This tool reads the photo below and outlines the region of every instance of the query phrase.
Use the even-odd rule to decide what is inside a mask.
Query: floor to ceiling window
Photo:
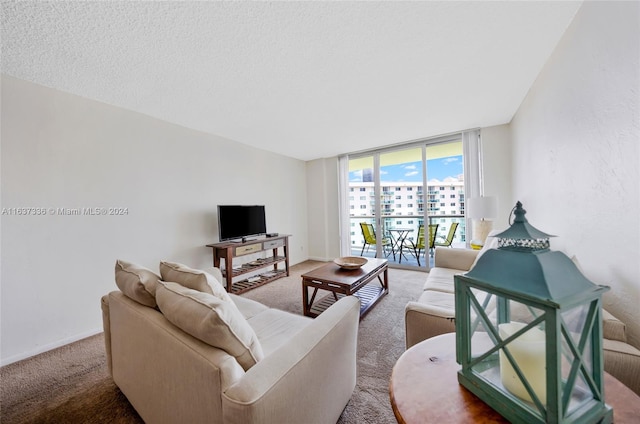
[[[348,248],[344,243],[343,254],[358,256],[387,258],[391,266],[428,268],[433,265],[433,247],[438,246],[465,247],[466,239],[465,200],[465,180],[463,138],[460,134],[366,153],[348,156],[342,171],[348,174],[343,190],[347,190],[345,208],[342,212],[342,223],[349,228]]]
[[[429,223],[434,229],[436,235],[433,246],[464,247],[466,240],[465,199],[464,158],[462,140],[457,141],[426,145],[428,171],[427,176],[427,212],[429,219]]]

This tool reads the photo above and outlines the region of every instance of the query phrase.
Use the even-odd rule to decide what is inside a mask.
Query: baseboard
[[[6,358],[2,358],[0,361],[0,366],[4,366],[16,362],[23,360],[54,349],[77,341],[100,333],[104,331],[102,327],[91,330],[86,332],[39,347],[36,349]]]

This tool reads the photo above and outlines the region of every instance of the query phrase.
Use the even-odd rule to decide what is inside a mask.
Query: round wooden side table
[[[457,372],[460,368],[455,359],[455,333],[450,333],[428,339],[411,347],[397,361],[392,371],[389,390],[392,407],[398,422],[403,424],[450,423],[509,423],[505,419],[486,404],[458,383]],[[640,397],[609,374],[605,373],[605,402],[614,409],[614,423],[638,423],[640,419]]]

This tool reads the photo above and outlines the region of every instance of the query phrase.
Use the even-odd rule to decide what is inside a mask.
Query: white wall
[[[115,260],[119,258],[135,262],[156,270],[160,260],[178,261],[194,267],[206,267],[212,264],[212,252],[205,244],[218,241],[216,204],[266,204],[268,231],[290,234],[291,263],[295,264],[307,258],[306,166],[303,162],[174,125],[142,115],[9,77],[2,76],[2,208],[31,207],[47,208],[128,207],[128,214],[123,216],[29,216],[2,215],[1,324],[1,356],[3,365],[101,330],[100,296],[116,288],[113,277]]]
[[[483,165],[484,195],[489,196],[495,196],[497,200],[497,207],[498,215],[493,224],[493,228],[497,230],[507,229],[508,225],[508,220],[509,214],[515,203],[512,196],[512,191],[511,176],[512,172],[511,161],[511,147],[510,130],[509,125],[500,125],[481,129]]]
[[[640,347],[640,225],[639,217],[640,111],[638,106],[640,89],[640,4],[636,2],[585,2],[528,94],[511,124],[513,147],[513,195],[524,203],[529,222],[539,229],[560,236],[552,240],[552,248],[576,255],[588,277],[595,282],[611,286],[611,291],[605,297],[605,307],[626,323],[632,344]]]

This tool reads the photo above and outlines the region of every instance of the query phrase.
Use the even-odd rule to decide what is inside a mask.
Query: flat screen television
[[[219,237],[220,241],[245,238],[259,235],[266,234],[265,205],[218,205],[218,211]]]

